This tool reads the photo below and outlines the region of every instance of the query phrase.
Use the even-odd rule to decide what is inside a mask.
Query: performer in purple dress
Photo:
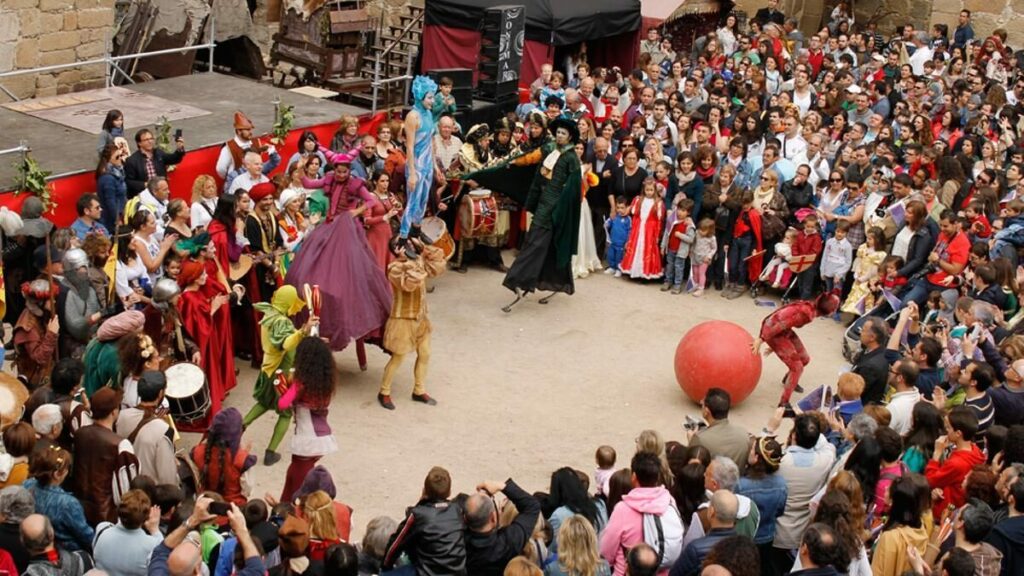
[[[332,158],[333,170],[320,179],[303,178],[303,186],[311,189],[322,188],[331,201],[326,223],[315,228],[304,240],[302,250],[297,254],[288,271],[285,282],[297,288],[301,295],[304,284],[319,285],[322,297],[322,307],[320,319],[320,333],[328,339],[333,350],[341,350],[352,340],[361,338],[381,329],[386,323],[392,304],[392,293],[389,281],[369,248],[363,225],[356,219],[368,208],[378,201],[367,189],[364,181],[350,174],[351,155],[339,155]]]

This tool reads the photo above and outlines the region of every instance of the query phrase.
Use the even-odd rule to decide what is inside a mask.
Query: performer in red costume
[[[787,405],[794,391],[804,391],[799,386],[799,380],[805,366],[810,362],[810,358],[804,346],[794,330],[810,323],[816,318],[830,316],[838,309],[840,302],[839,296],[834,292],[827,292],[820,295],[813,301],[803,300],[791,303],[771,313],[763,320],[759,334],[751,346],[753,354],[759,354],[763,344],[767,344],[769,350],[765,352],[766,356],[774,352],[789,370],[783,381],[785,387],[779,403],[780,407]]]

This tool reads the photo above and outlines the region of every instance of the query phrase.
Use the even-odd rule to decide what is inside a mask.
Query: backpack
[[[684,527],[680,515],[674,503],[670,505],[662,515],[643,513],[643,532],[644,542],[653,548],[658,554],[660,569],[671,568],[681,555],[683,548]]]

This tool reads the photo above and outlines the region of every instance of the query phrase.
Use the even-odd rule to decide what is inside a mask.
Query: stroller
[[[782,295],[782,301],[783,305],[788,304],[790,300],[789,294],[797,284],[799,279],[799,274],[811,268],[814,264],[817,258],[817,254],[807,254],[809,255],[792,256],[788,263],[788,267],[791,274],[791,278]],[[756,298],[766,286],[771,286],[760,278],[751,286],[750,293],[752,298]]]

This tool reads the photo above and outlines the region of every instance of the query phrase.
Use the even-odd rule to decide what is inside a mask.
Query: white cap
[[[853,94],[858,94],[862,93],[862,89],[857,85],[856,84],[852,84],[846,88],[846,91]]]
[[[879,62],[883,62],[886,60],[885,59],[882,55],[878,53],[875,53],[872,55],[872,59]]]

